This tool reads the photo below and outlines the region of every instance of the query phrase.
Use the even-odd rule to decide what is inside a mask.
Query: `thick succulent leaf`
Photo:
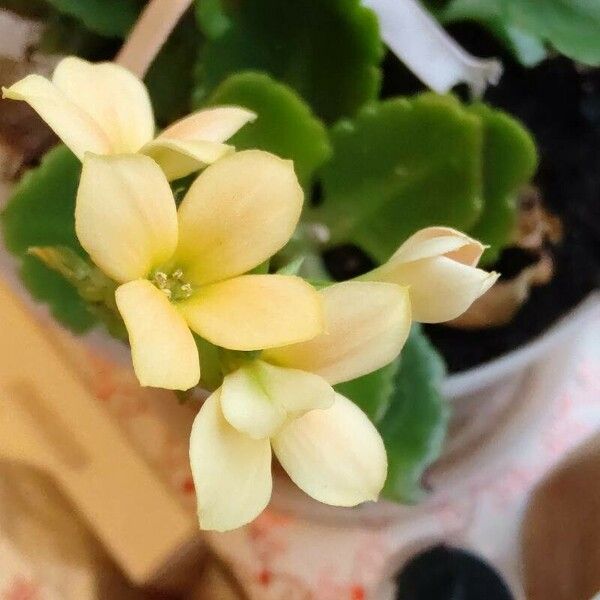
[[[389,407],[394,389],[394,378],[399,368],[400,358],[396,358],[392,363],[378,370],[348,382],[340,383],[334,387],[337,392],[350,399],[361,408],[374,423],[378,423]]]
[[[266,74],[254,72],[245,72],[232,75],[219,85],[208,101],[208,105],[233,105],[245,107],[255,112],[259,117],[253,122],[246,125],[227,142],[239,149],[257,148],[271,152],[281,157],[293,160],[296,173],[303,186],[307,186],[316,170],[328,159],[331,153],[331,148],[326,131],[323,125],[312,113],[309,107],[292,88],[276,81]]]
[[[47,2],[61,12],[76,18],[82,22],[88,29],[106,37],[124,37],[136,20],[145,0],[47,0]]]
[[[531,44],[532,39],[538,39],[538,52],[541,44],[546,43],[552,46],[561,53],[575,60],[591,65],[600,65],[600,3],[595,0],[539,0],[535,2],[519,0],[451,0],[440,14],[441,19],[446,22],[460,20],[477,20],[489,26],[494,30],[508,33],[516,31],[522,36],[526,36]],[[517,50],[517,56],[522,59],[521,54]]]
[[[76,191],[82,165],[66,147],[60,146],[47,153],[39,167],[27,173],[16,187],[2,215],[4,241],[9,251],[21,260],[21,277],[34,297],[48,304],[56,318],[76,332],[84,331],[93,325],[96,321],[75,289],[65,278],[45,265],[37,257],[26,254],[31,246],[66,246],[83,256],[85,255],[75,235],[74,222],[74,212]]]
[[[330,229],[333,243],[356,243],[381,262],[387,259],[403,241],[420,228],[432,225],[446,225],[461,230],[469,229],[476,221],[481,210],[482,126],[479,118],[465,109],[455,97],[427,93],[410,99],[397,98],[365,107],[354,120],[341,122],[332,129],[333,157],[322,170],[324,203],[309,216],[326,224]]]
[[[448,407],[438,388],[445,373],[445,366],[440,356],[422,332],[419,326],[414,327],[400,357],[400,364],[393,378],[393,391],[386,410],[382,411],[376,424],[384,440],[388,457],[388,476],[383,492],[385,498],[404,503],[416,502],[425,495],[421,482],[425,469],[439,456],[446,431],[449,413]]]
[[[194,68],[200,45],[201,37],[197,29],[192,15],[185,15],[169,37],[148,70],[145,80],[151,98],[156,120],[159,126],[166,126],[190,112],[191,97],[194,84]]]
[[[490,246],[484,255],[483,262],[494,261],[501,249],[510,242],[516,216],[516,197],[520,187],[530,181],[535,172],[538,160],[536,146],[531,134],[516,120],[507,114],[480,103],[470,106],[470,111],[481,119],[483,127],[483,190],[484,204],[482,213],[478,221],[470,231],[471,236]]]
[[[227,12],[225,3],[221,7],[213,0],[209,10],[197,10],[202,27],[212,38],[206,44],[198,73],[199,80],[195,98],[200,103],[230,74],[244,70],[265,71],[294,88],[312,107],[316,114],[329,121],[354,114],[361,105],[377,96],[380,80],[379,63],[383,54],[376,17],[370,10],[360,5],[359,0],[296,0],[290,3],[277,0],[244,0]],[[215,15],[220,15],[221,25],[215,25]]]

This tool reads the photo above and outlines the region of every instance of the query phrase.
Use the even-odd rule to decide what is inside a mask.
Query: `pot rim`
[[[600,307],[600,290],[594,290],[577,305],[561,317],[552,325],[542,333],[525,344],[494,359],[483,363],[475,367],[447,376],[442,383],[442,393],[447,400],[453,401],[468,394],[472,394],[499,382],[504,378],[511,376],[524,369],[544,356],[558,345],[573,332],[584,324],[587,319]]]

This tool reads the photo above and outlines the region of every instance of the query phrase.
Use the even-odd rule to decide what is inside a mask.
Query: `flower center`
[[[193,291],[192,285],[185,281],[183,271],[180,267],[170,272],[163,270],[157,270],[151,276],[150,281],[172,301],[178,301],[187,299],[192,295]]]

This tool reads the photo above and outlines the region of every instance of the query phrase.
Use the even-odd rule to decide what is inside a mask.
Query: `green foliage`
[[[146,0],[47,0],[48,3],[59,11],[78,19],[90,30],[107,37],[125,37],[131,27],[135,22],[143,5]]]
[[[2,214],[2,221],[4,240],[8,250],[21,260],[21,278],[34,297],[48,304],[56,318],[76,332],[84,331],[93,325],[97,320],[91,313],[75,288],[61,275],[46,266],[37,258],[27,253],[30,247],[51,246],[61,246],[69,248],[84,258],[85,254],[76,237],[74,227],[74,216],[75,198],[81,167],[75,156],[62,145],[47,153],[39,167],[28,172],[17,186]]]
[[[201,36],[197,29],[192,15],[186,15],[174,30],[148,70],[145,80],[151,98],[156,120],[159,126],[165,126],[190,112],[192,92],[195,80],[194,71],[201,44]]]
[[[312,114],[308,105],[289,87],[272,79],[269,75],[253,72],[244,72],[229,76],[210,97],[208,105],[239,105],[250,109],[258,114],[257,120],[241,129],[230,141],[237,149],[258,148],[269,151],[284,158],[292,159],[299,179],[304,186],[308,185],[314,173],[330,156],[331,148],[324,125]]]
[[[537,152],[535,143],[529,132],[517,121],[505,113],[493,109],[482,103],[478,103],[469,108],[471,112],[479,117],[483,125],[483,195],[485,200],[481,217],[470,232],[473,237],[490,246],[484,256],[484,262],[494,260],[502,248],[510,239],[513,230],[516,214],[516,196],[520,187],[530,181],[534,174],[537,166]]]
[[[230,8],[215,0],[211,0],[208,7],[202,8],[203,0],[198,0],[197,16],[203,30],[210,36],[203,53],[198,73],[199,80],[195,99],[199,105],[229,75],[246,70],[264,71],[293,88],[306,100],[320,117],[331,122],[341,117],[353,115],[361,105],[376,98],[380,82],[380,71],[378,66],[382,56],[382,48],[375,15],[356,0],[296,0],[290,3],[277,0],[245,0]]]
[[[440,454],[448,423],[449,411],[447,404],[440,394],[440,385],[445,373],[445,366],[440,356],[418,327],[414,327],[400,357],[400,367],[394,378],[394,390],[388,409],[381,415],[378,425],[388,453],[388,476],[383,493],[384,497],[401,502],[417,502],[425,493],[421,485],[421,479],[425,470]]]
[[[600,65],[600,3],[596,0],[502,0],[450,0],[445,8],[438,13],[443,22],[447,22],[468,19],[480,21],[506,41],[524,64],[530,65],[543,58],[543,45],[548,44],[566,56],[589,65]]]
[[[462,107],[459,101],[453,97],[426,93],[409,99],[399,98],[385,101],[365,107],[353,121],[342,121],[333,128],[331,135],[334,153],[332,158],[322,171],[324,202],[309,218],[322,221],[330,228],[333,243],[354,242],[380,261],[386,260],[403,240],[420,228],[431,225],[446,225],[465,230],[474,225],[481,211],[481,168],[482,130],[480,120]]]
[[[195,13],[199,28],[206,37],[210,39],[216,39],[225,33],[232,25],[232,21],[223,5],[223,0],[195,0]]]
[[[415,324],[399,359],[382,369],[353,381],[336,386],[337,390],[355,402],[371,419],[383,437],[388,457],[388,476],[383,493],[384,498],[405,503],[416,503],[425,494],[420,483],[425,470],[439,455],[446,430],[449,410],[438,389],[445,372],[443,361],[424,335],[419,326]]]
[[[351,381],[342,383],[335,386],[336,391],[350,399],[361,408],[373,423],[378,424],[389,408],[394,390],[394,379],[399,369],[401,359],[397,359],[388,365],[376,371]]]

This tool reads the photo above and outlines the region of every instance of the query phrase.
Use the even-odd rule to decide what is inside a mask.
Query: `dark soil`
[[[426,332],[447,360],[450,372],[465,370],[517,348],[538,335],[600,285],[600,69],[585,69],[562,57],[553,58],[532,69],[521,68],[481,27],[463,26],[451,28],[451,33],[468,49],[478,56],[498,56],[504,61],[505,73],[499,85],[488,90],[485,101],[519,118],[532,132],[537,142],[540,154],[540,165],[535,182],[540,189],[546,208],[560,218],[564,227],[564,237],[560,246],[551,248],[555,263],[555,274],[550,284],[532,289],[531,296],[508,326],[472,331],[464,331],[439,325],[426,326]],[[358,249],[348,245],[327,251],[325,261],[333,276],[340,279],[368,270],[373,262]],[[410,94],[423,90],[423,86],[391,55],[385,59],[384,96]],[[536,259],[515,248],[505,251],[494,268],[509,280]]]
[[[505,110],[523,121],[535,136],[540,154],[540,165],[536,178],[545,204],[551,212],[559,216],[564,226],[564,240],[553,251],[556,268],[554,277],[548,285],[533,289],[530,297],[509,326],[469,332],[442,326],[427,326],[427,333],[446,358],[450,371],[461,371],[514,349],[538,335],[600,285],[600,69],[581,69],[563,57],[551,59],[532,69],[525,69],[503,54],[505,72],[499,86],[489,89],[486,98],[489,103]],[[454,32],[464,45],[480,55],[499,54],[500,49],[493,45],[475,28],[462,27]],[[503,255],[495,268],[509,278],[517,273],[524,256],[510,248]]]

